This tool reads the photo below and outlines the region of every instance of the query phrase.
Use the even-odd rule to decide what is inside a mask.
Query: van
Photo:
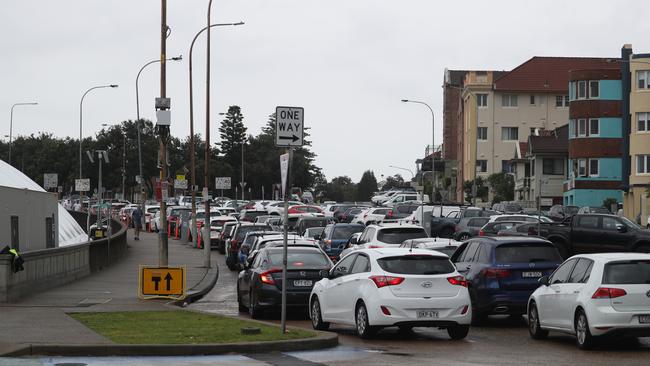
[[[393,207],[395,204],[404,202],[415,201],[419,201],[421,194],[413,192],[415,193],[401,193],[393,195],[390,199],[383,203],[383,206],[389,207]],[[429,196],[424,194],[424,202],[429,201]]]

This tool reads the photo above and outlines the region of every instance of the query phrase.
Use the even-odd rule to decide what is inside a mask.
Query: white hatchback
[[[468,334],[471,318],[471,303],[465,278],[459,274],[446,255],[438,252],[420,249],[386,248],[356,250],[342,258],[326,277],[315,284],[310,296],[310,317],[314,328],[318,330],[327,330],[330,322],[351,325],[355,325],[358,335],[364,338],[370,337],[382,327],[398,326],[401,330],[409,330],[414,327],[434,327],[446,329],[452,339],[462,339]]]
[[[564,262],[552,275],[540,278],[541,286],[531,294],[528,305],[529,332],[532,338],[539,339],[546,337],[549,331],[558,331],[576,335],[577,346],[585,350],[593,344],[594,337],[604,335],[650,337],[650,255],[637,253],[602,253],[600,254],[576,255]]]

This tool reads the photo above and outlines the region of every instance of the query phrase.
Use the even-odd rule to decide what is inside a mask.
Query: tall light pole
[[[432,204],[434,203],[435,185],[435,180],[436,176],[435,169],[435,116],[433,111],[431,107],[427,103],[420,101],[403,99],[400,101],[407,103],[412,103],[421,104],[425,106],[430,110],[432,118],[432,146],[431,153],[432,165],[432,190],[430,199]],[[423,202],[425,197],[422,197]],[[424,193],[424,187],[423,189],[423,195]]]
[[[141,67],[136,77],[135,87],[136,89],[136,103],[137,119],[136,123],[137,133],[138,155],[139,178],[140,176],[139,184],[141,199],[142,211],[144,212],[143,186],[144,177],[143,176],[142,156],[141,147],[141,138],[142,122],[140,118],[139,97],[139,79],[140,75],[145,68],[150,65],[154,63],[161,62],[161,59],[156,59],[151,61],[150,61]],[[182,55],[178,55],[180,56],[165,59],[167,61],[182,61]]]
[[[211,223],[210,218],[209,183],[210,176],[209,172],[210,162],[210,91],[211,51],[211,12],[212,0],[209,0],[207,12],[207,24],[206,22],[207,34],[206,61],[206,111],[205,136],[204,175],[204,185],[203,190],[206,219],[203,229],[204,248],[204,268],[211,268],[211,252],[210,227]]]
[[[213,24],[208,27],[202,28],[194,37],[191,43],[189,54],[189,91],[190,123],[190,155],[191,177],[192,215],[192,236],[194,243],[197,235],[195,235],[196,223],[196,202],[195,204],[196,192],[194,188],[196,184],[195,146],[194,135],[193,99],[193,78],[192,74],[193,56],[193,47],[199,35],[209,28],[220,26],[233,26],[242,25],[245,23],[241,21],[237,23],[223,23]]]
[[[82,141],[83,135],[82,131],[83,121],[83,102],[86,95],[91,91],[96,89],[107,88],[116,88],[119,86],[115,84],[110,84],[108,85],[101,85],[92,87],[85,91],[81,98],[80,103],[80,117],[79,148],[79,179],[83,178],[82,171]]]
[[[8,162],[10,166],[12,162],[12,147],[13,125],[13,112],[15,107],[18,106],[32,105],[36,105],[39,103],[35,102],[27,102],[23,103],[17,103],[13,104],[11,108],[10,123],[9,144],[9,149]]]

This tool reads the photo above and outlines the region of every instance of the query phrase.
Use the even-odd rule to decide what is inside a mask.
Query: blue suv
[[[323,231],[322,235],[318,238],[321,247],[332,260],[336,261],[350,238],[353,234],[362,232],[365,228],[365,225],[357,224],[338,223],[327,225]]]
[[[461,245],[451,257],[457,268],[458,272],[466,276],[473,309],[473,320],[480,321],[491,314],[500,314],[521,315],[526,313],[527,302],[531,294],[539,285],[538,280],[543,276],[550,275],[562,262],[562,258],[554,245],[550,242],[544,239],[536,237],[477,237],[469,240]]]

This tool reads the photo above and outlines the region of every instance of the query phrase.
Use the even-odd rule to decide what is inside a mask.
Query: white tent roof
[[[59,246],[64,246],[81,243],[87,241],[87,235],[72,216],[59,204],[58,217],[59,215]],[[4,161],[0,160],[0,186],[36,191],[41,192],[46,192],[42,187],[21,172]]]

